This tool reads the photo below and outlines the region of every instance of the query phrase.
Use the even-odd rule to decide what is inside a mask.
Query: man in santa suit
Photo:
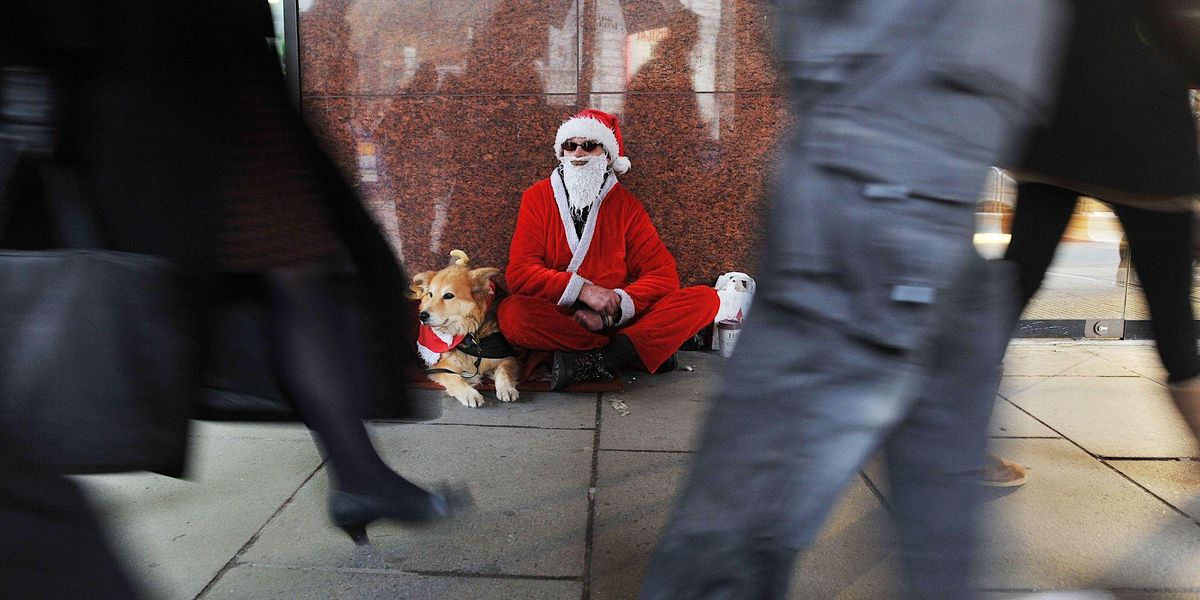
[[[528,349],[554,351],[551,373],[551,388],[558,391],[573,382],[608,379],[616,368],[638,362],[653,374],[675,368],[674,352],[695,333],[714,320],[720,302],[713,288],[698,286],[681,289],[676,265],[639,200],[616,180],[629,169],[616,116],[588,108],[560,125],[554,144],[560,164],[549,176],[524,191],[505,277],[512,294],[498,308],[499,327],[509,342]]]

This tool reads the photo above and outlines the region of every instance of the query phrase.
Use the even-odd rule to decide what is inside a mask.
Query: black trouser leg
[[[604,361],[606,367],[610,369],[616,369],[624,366],[638,359],[638,356],[632,342],[629,337],[623,334],[617,334],[612,339],[601,351]]]
[[[1076,204],[1078,194],[1071,190],[1052,185],[1037,183],[1023,183],[1018,186],[1017,208],[1013,220],[1011,241],[1003,257],[1017,264],[1019,291],[1018,316],[1038,289],[1053,258],[1055,250],[1069,222]]]
[[[346,492],[386,495],[424,492],[389,469],[375,451],[361,419],[369,394],[364,352],[348,308],[338,296],[331,269],[324,266],[303,266],[274,269],[265,274],[271,305],[274,360],[284,388],[309,427],[316,432],[331,462],[338,488]]]
[[[1152,320],[1152,328],[1159,354],[1172,382],[1182,381],[1200,374],[1200,359],[1197,355],[1194,319],[1191,301],[1192,279],[1192,250],[1191,241],[1193,218],[1191,213],[1167,213],[1117,205],[1113,208],[1124,227],[1129,244],[1132,262],[1139,275]]]

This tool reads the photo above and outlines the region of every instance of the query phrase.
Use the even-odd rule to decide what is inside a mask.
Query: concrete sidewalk
[[[419,423],[374,423],[371,428],[381,452],[395,469],[419,482],[463,481],[472,488],[478,507],[463,519],[415,530],[380,522],[369,528],[375,551],[359,549],[326,518],[327,471],[306,430],[297,425],[197,423],[193,441],[193,480],[183,481],[144,474],[81,477],[131,570],[159,599],[257,599],[396,598],[445,599],[631,599],[635,594],[641,573],[686,467],[721,359],[713,354],[683,353],[681,363],[696,369],[657,376],[637,375],[622,394],[525,394],[517,404],[469,409],[430,391],[421,394],[445,407],[439,420]],[[1120,598],[1155,599],[1200,598],[1200,466],[1186,458],[1199,454],[1165,394],[1165,376],[1151,345],[1125,342],[1051,343],[1021,341],[1011,346],[991,433],[996,451],[1030,467],[1029,484],[990,493],[985,512],[989,544],[978,586],[1003,599],[1042,589],[1107,588]],[[875,490],[887,488],[871,467],[848,491],[816,546],[798,565],[792,598],[892,598],[897,579],[885,505]]]

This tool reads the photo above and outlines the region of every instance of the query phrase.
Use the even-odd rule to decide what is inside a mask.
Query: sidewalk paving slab
[[[843,495],[812,547],[801,556],[791,587],[789,600],[820,600],[834,598],[841,600],[872,600],[882,598],[898,597],[902,576],[895,548],[896,541],[890,518],[875,493],[868,488],[862,477],[856,477]]]
[[[1062,437],[1002,397],[995,402],[987,435],[991,437]]]
[[[1200,462],[1189,460],[1141,461],[1111,460],[1107,463],[1194,520],[1200,521]]]
[[[188,434],[192,437],[215,438],[274,440],[278,441],[283,440],[305,441],[311,444],[314,438],[304,424],[297,421],[275,422],[202,421],[195,419],[191,424],[191,429]]]
[[[483,392],[487,404],[477,408],[467,407],[441,390],[409,390],[415,400],[421,402],[432,402],[440,405],[441,413],[439,418],[418,422],[424,424],[453,424],[528,427],[555,429],[590,429],[595,427],[596,393],[577,393],[523,392],[517,401],[509,403],[498,401],[492,391]]]
[[[980,517],[986,532],[979,588],[997,590],[1122,588],[1148,591],[1161,590],[1200,589],[1200,528],[1066,440],[1023,439],[1019,440],[994,440],[997,452],[1030,468],[1030,481],[1022,487],[993,489]]]
[[[592,600],[627,600],[635,597],[649,559],[672,508],[677,490],[686,475],[691,454],[681,453],[601,451],[595,509],[595,528],[590,587]],[[890,553],[891,528],[882,505],[861,479],[856,477],[840,501],[812,548],[798,561],[789,598],[795,600],[834,598],[864,599],[888,597],[895,588],[895,570]]]
[[[1146,341],[1132,341],[1128,342],[1114,342],[1096,343],[1087,348],[1091,353],[1141,376],[1165,385],[1167,380],[1167,372],[1163,366],[1153,343]]]
[[[131,574],[158,599],[193,599],[319,466],[321,461],[311,440],[263,440],[234,437],[206,436],[192,439],[189,481],[145,473],[83,476],[77,477],[98,512],[109,536]]]
[[[382,567],[400,570],[465,574],[582,577],[594,432],[584,431],[446,425],[378,424],[374,427],[377,448],[392,467],[419,484],[430,485],[443,481],[467,483],[474,495],[475,509],[462,517],[430,526],[410,527],[380,521],[367,528]],[[246,561],[296,567],[358,568],[362,565],[349,538],[330,523],[327,513],[328,479],[323,469],[268,526],[242,559]]]
[[[1028,591],[1012,592],[985,592],[980,594],[980,600],[1195,600],[1200,599],[1200,590],[1175,592],[1156,592],[1121,590],[1114,592],[1108,592],[1101,590],[1065,590],[1057,590],[1032,592]]]
[[[657,376],[631,374],[624,394],[527,393],[519,403],[470,409],[434,391],[417,391],[420,401],[442,405],[441,417],[427,422],[374,422],[369,430],[389,464],[422,485],[445,480],[468,483],[477,499],[476,511],[450,522],[415,529],[380,521],[369,528],[375,551],[359,549],[327,520],[328,473],[301,424],[196,423],[192,435],[197,481],[179,481],[152,475],[113,475],[80,477],[134,574],[160,598],[193,598],[216,576],[203,598],[479,598],[579,599],[587,585],[590,599],[632,598],[684,474],[724,359],[713,353],[680,353],[681,363],[696,369]],[[1171,407],[1153,346],[1145,343],[1016,341],[1009,349],[1001,394],[989,432],[994,451],[1029,467],[1030,482],[1019,488],[989,489],[982,521],[988,533],[979,583],[988,599],[1017,600],[1032,591],[1108,587],[1119,600],[1200,600],[1200,462],[1161,459],[1195,454],[1194,444]],[[813,546],[798,562],[791,598],[896,598],[898,573],[887,515],[872,491],[857,478]],[[625,401],[631,414],[621,417],[608,403]],[[596,480],[594,504],[587,502],[594,469]],[[1088,453],[1144,460],[1100,460]],[[589,505],[594,509],[589,541]]]
[[[1054,376],[1093,357],[1086,346],[1078,345],[1037,345],[1024,343],[1010,346],[1003,361],[1004,375],[1009,376]]]
[[[693,371],[679,370],[658,375],[639,373],[635,375],[636,379],[628,383],[624,392],[619,394],[605,394],[603,398],[600,449],[675,451],[689,451],[695,448],[698,434],[708,410],[710,393],[715,392],[719,369],[724,359],[715,353],[692,352],[679,352],[679,364],[693,366]],[[610,405],[615,399],[624,402],[630,414],[622,415]]]
[[[626,600],[635,598],[647,563],[671,509],[678,489],[686,474],[692,455],[688,453],[601,451],[599,457],[595,511],[590,591],[592,600]]]
[[[1010,376],[1006,374],[1002,377],[998,392],[999,395],[1005,398],[1009,398],[1015,394],[1021,392],[1052,378],[1052,376]]]
[[[1105,457],[1184,457],[1197,455],[1197,448],[1186,426],[1175,410],[1164,386],[1141,377],[1058,377],[1013,395],[1008,399],[1054,429],[1083,446],[1088,452]]]
[[[440,600],[485,598],[533,600],[576,600],[580,597],[582,584],[576,581],[412,575],[402,573],[266,568],[243,564],[233,568],[204,596],[205,600],[368,600],[373,599]]]
[[[1094,354],[1079,363],[1059,373],[1058,377],[1139,377],[1137,373],[1125,368],[1120,364]],[[1092,352],[1091,348],[1087,348],[1090,354]]]

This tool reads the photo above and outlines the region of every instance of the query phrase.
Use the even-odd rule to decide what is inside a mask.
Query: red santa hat
[[[629,170],[631,163],[626,156],[617,116],[594,109],[584,109],[574,116],[563,122],[558,129],[555,141],[556,156],[563,156],[562,143],[572,138],[581,137],[600,142],[606,151],[613,169],[618,175]]]

